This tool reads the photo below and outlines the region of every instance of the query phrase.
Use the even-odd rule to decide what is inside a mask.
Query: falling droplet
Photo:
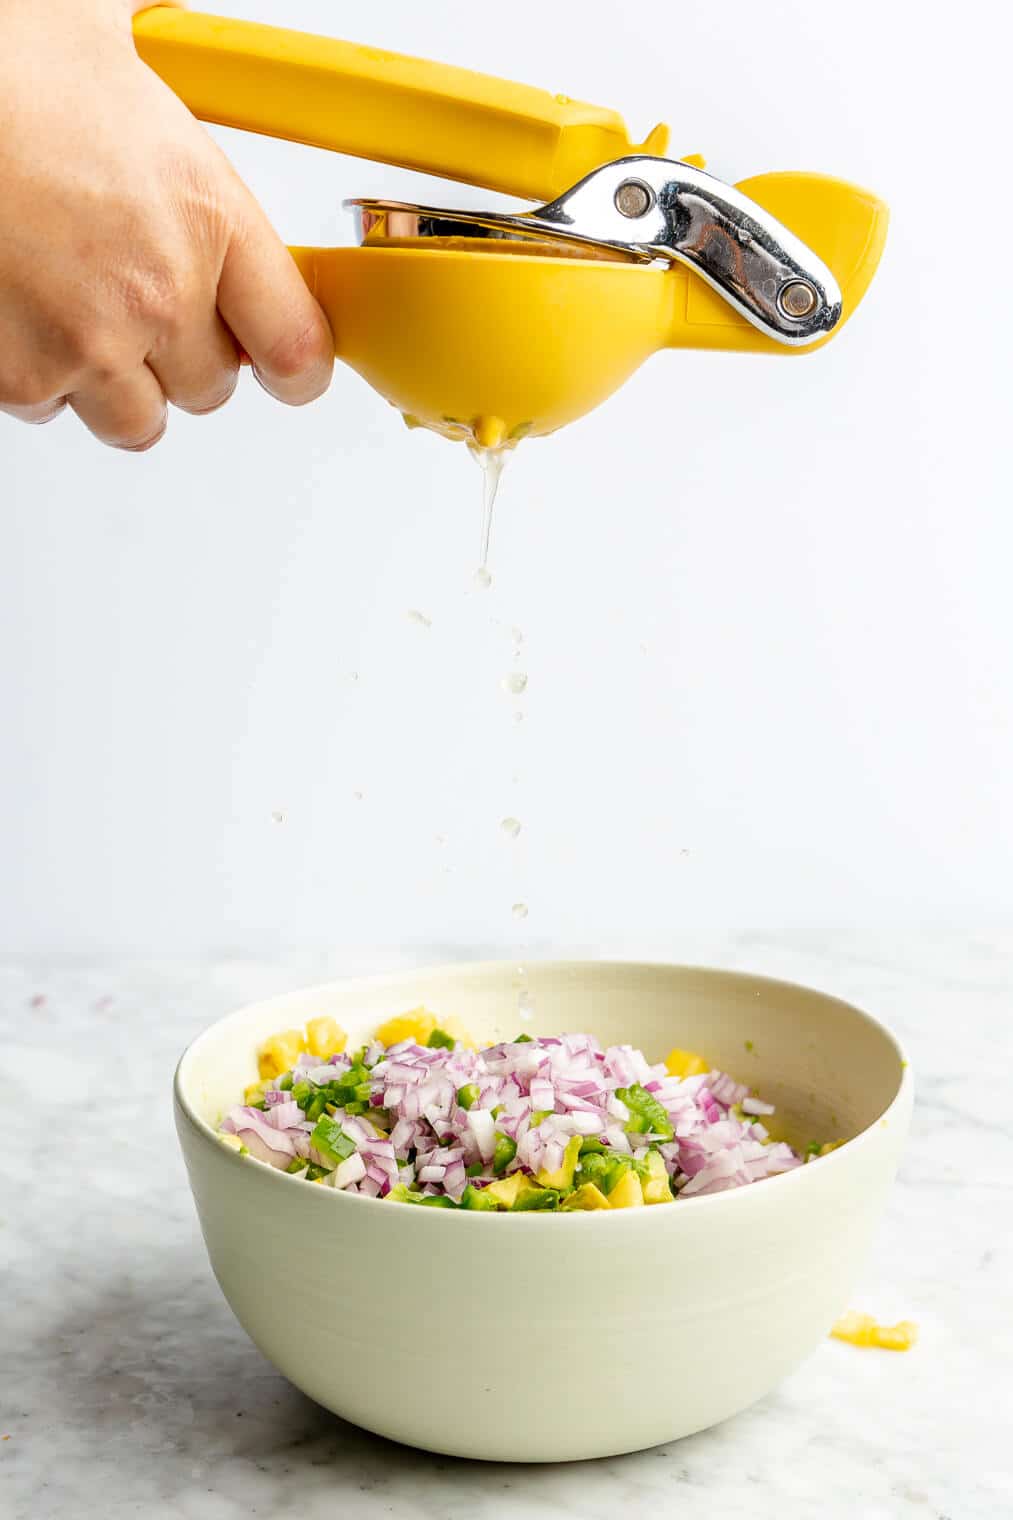
[[[473,579],[473,583],[478,590],[489,590],[492,585],[492,576],[488,569],[483,565],[476,571]]]
[[[519,647],[524,641],[524,636],[522,631],[518,627],[513,627],[510,634],[512,642]]]
[[[502,679],[501,684],[503,690],[512,695],[521,695],[526,689],[528,681],[527,675],[522,672],[510,672]]]
[[[528,908],[526,904],[522,902],[518,902],[512,905],[512,914],[517,919],[525,919],[528,915]]]
[[[534,1015],[534,1000],[528,992],[522,991],[518,997],[518,1014],[520,1019],[526,1022],[531,1020]]]
[[[501,820],[500,826],[503,832],[511,838],[516,838],[521,830],[522,825],[519,820],[513,817],[506,817]]]
[[[515,724],[523,723],[524,717],[523,711],[518,710],[513,713],[513,720]]]
[[[447,841],[447,836],[443,834],[436,834],[434,837],[436,844],[441,847],[446,845]]]
[[[360,790],[356,790],[353,792],[353,796],[356,801],[362,801],[364,797],[364,793]]]
[[[358,671],[351,671],[350,674],[350,678],[353,683],[357,683],[359,679],[359,675]]]
[[[408,620],[426,629],[431,628],[432,624],[431,619],[419,610],[415,609],[410,609],[407,614]]]
[[[271,814],[272,821],[277,824],[283,823],[285,818],[284,812],[280,810],[273,810]]]
[[[648,652],[648,646],[646,642],[641,642],[639,645],[639,650],[641,654],[646,656]]]

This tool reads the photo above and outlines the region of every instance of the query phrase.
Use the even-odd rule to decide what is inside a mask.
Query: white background
[[[676,4],[346,5],[315,0],[217,0],[217,9],[441,58],[620,108],[638,137],[660,118],[673,124],[673,152],[703,151],[721,177],[809,167],[870,185],[893,205],[886,259],[858,317],[822,355],[794,362],[719,355],[660,354],[602,410],[559,436],[522,447],[509,466],[494,527],[492,593],[474,594],[479,478],[461,449],[407,430],[355,375],[339,368],[330,396],[301,414],[280,409],[248,382],[226,413],[204,420],[175,416],[167,440],[140,459],[101,450],[70,417],[39,431],[0,418],[0,950],[184,952],[350,944],[500,945],[507,954],[566,943],[636,945],[686,928],[998,918],[1013,907],[1013,613],[1011,609],[1008,57],[997,6],[775,3]],[[219,135],[289,242],[348,240],[343,195],[420,192],[419,177],[225,131]],[[511,625],[524,630],[525,721],[516,727],[499,679],[512,665]],[[498,826],[511,813],[525,825],[512,845]]]

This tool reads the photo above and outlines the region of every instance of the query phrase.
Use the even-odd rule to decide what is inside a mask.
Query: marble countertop
[[[620,1514],[847,1520],[994,1520],[1013,1511],[1010,1423],[1013,1350],[1013,1130],[1009,1089],[1013,1057],[1013,933],[913,931],[683,939],[666,946],[609,946],[612,954],[737,966],[810,983],[867,1006],[897,1027],[912,1055],[918,1094],[912,1140],[854,1307],[921,1323],[921,1343],[908,1355],[860,1351],[830,1340],[770,1397],[722,1427],[635,1456],[555,1467],[484,1465],[414,1452],[360,1431],[313,1405],[275,1373],[236,1325],[210,1274],[172,1130],[168,1084],[179,1049],[203,1026],[240,1002],[329,976],[454,957],[449,954],[295,957],[267,964],[248,961],[157,964],[0,961],[0,1037],[5,1085],[0,1161],[0,1511],[11,1520],[117,1520],[129,1516],[232,1520],[254,1516],[438,1517],[442,1520],[600,1520]]]

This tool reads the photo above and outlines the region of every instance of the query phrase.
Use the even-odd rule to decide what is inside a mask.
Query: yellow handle
[[[138,53],[200,119],[413,169],[534,200],[551,200],[601,163],[631,153],[665,154],[668,127],[656,126],[643,144],[632,144],[622,118],[614,112],[531,87],[374,48],[253,23],[156,6],[134,18],[134,35]]]

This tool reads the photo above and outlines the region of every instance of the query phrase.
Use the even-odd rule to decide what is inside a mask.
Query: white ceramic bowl
[[[305,1393],[339,1415],[384,1436],[442,1453],[494,1460],[555,1461],[622,1453],[674,1439],[721,1421],[759,1399],[817,1345],[846,1306],[894,1172],[911,1111],[912,1085],[901,1050],[889,1032],[861,1011],[824,994],[760,977],[676,966],[577,962],[531,965],[527,974],[536,1016],[519,1024],[516,966],[467,965],[319,986],[247,1007],[213,1025],[184,1052],[174,1082],[177,1126],[213,1270],[238,1319],[266,1357]],[[359,1044],[383,1017],[420,1004],[459,1017],[481,1044],[527,1032],[591,1031],[604,1043],[631,1042],[658,1060],[674,1045],[695,1049],[775,1102],[788,1139],[849,1137],[849,1143],[816,1163],[735,1191],[625,1212],[505,1215],[410,1208],[315,1187],[230,1151],[215,1138],[214,1125],[256,1074],[255,1049],[267,1035],[319,1013],[333,1013]]]

